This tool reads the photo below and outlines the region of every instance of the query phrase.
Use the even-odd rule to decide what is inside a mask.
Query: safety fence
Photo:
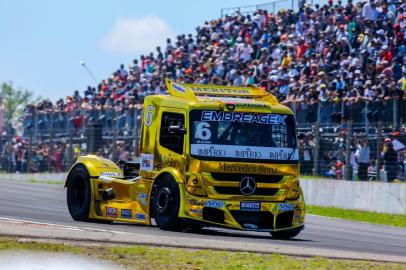
[[[114,160],[137,160],[142,111],[142,105],[130,109],[118,110],[113,109],[105,110],[82,110],[69,112],[61,111],[46,112],[40,111],[33,111],[24,117],[23,124],[23,136],[16,136],[10,132],[0,139],[0,171],[13,172],[63,172],[69,169],[79,155],[96,154]]]
[[[404,132],[394,131],[389,123],[380,122],[371,124],[366,128],[360,123],[355,123],[350,120],[345,122],[343,126],[316,123],[312,125],[298,125],[299,143],[299,155],[302,175],[322,176],[327,178],[352,180],[374,180],[391,181],[396,178],[401,179],[405,179],[405,151],[406,135]],[[389,165],[395,165],[388,167],[388,162],[385,156],[390,141],[394,148],[395,161]],[[359,149],[361,145],[368,149],[369,153],[367,160],[363,159],[362,163],[368,163],[360,165]],[[360,166],[365,166],[365,172],[360,179],[359,174],[359,170]],[[392,177],[388,177],[388,173],[396,176]]]
[[[322,102],[318,104],[312,104],[301,102],[291,102],[285,104],[291,107],[296,116],[299,139],[299,156],[301,164],[301,171],[303,175],[315,175],[337,179],[357,179],[358,163],[356,157],[357,146],[363,138],[369,140],[370,156],[368,167],[368,179],[376,179],[383,178],[379,172],[385,163],[382,152],[386,150],[384,141],[389,138],[395,143],[398,162],[397,174],[398,178],[404,178],[404,146],[406,142],[405,129],[401,115],[403,103],[395,98],[378,104],[367,102],[352,103],[344,102]],[[63,172],[69,169],[78,156],[93,153],[117,161],[121,159],[128,160],[136,160],[139,153],[140,130],[142,115],[142,105],[120,110],[113,109],[105,110],[81,110],[72,112],[56,111],[50,112],[34,111],[24,117],[24,129],[21,138],[9,132],[0,139],[0,171],[13,172]]]

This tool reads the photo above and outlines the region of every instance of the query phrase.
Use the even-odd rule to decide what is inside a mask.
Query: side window
[[[159,141],[160,145],[179,154],[183,154],[184,139],[184,135],[178,134],[169,133],[167,129],[171,126],[180,126],[184,127],[184,114],[174,113],[164,112],[162,115],[161,126],[160,137]]]

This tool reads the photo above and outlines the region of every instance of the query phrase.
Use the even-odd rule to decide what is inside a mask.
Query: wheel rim
[[[171,196],[171,193],[169,189],[168,188],[164,188],[160,190],[157,196],[157,200],[156,205],[157,205],[157,209],[160,213],[164,213],[167,212]]]
[[[73,206],[75,210],[81,210],[85,203],[86,189],[84,182],[84,180],[82,177],[78,177],[75,179],[75,183],[72,188],[73,188]]]

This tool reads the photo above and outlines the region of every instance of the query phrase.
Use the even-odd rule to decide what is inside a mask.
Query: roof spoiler
[[[271,94],[258,87],[252,85],[236,87],[236,86],[211,85],[189,84],[184,84],[175,82],[169,79],[166,79],[166,84],[169,92],[171,96],[180,97],[188,99],[197,101],[197,96],[214,97],[237,97],[260,100],[269,102],[274,104],[278,103],[277,99]]]

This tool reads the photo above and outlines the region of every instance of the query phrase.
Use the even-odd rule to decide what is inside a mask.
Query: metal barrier
[[[123,109],[81,110],[73,112],[57,111],[50,112],[32,111],[24,119],[24,128],[23,135],[17,142],[15,135],[11,133],[0,139],[0,170],[8,172],[62,172],[67,170],[79,155],[94,153],[113,160],[123,159],[136,160],[138,153],[142,112],[142,104],[136,107]],[[357,179],[358,164],[354,157],[357,145],[361,138],[368,138],[371,155],[368,178],[379,179],[381,175],[380,170],[385,164],[382,154],[384,147],[384,138],[396,139],[402,144],[406,144],[405,129],[404,124],[405,100],[390,99],[378,104],[362,101],[358,103],[343,101],[313,103],[303,102],[291,102],[285,104],[291,107],[296,116],[299,138],[299,155],[301,163],[301,172],[305,175],[315,175],[339,179]],[[405,178],[404,167],[404,150],[398,151],[397,178]]]
[[[321,124],[317,122],[311,125],[305,124],[298,124],[299,144],[299,154],[301,166],[301,174],[306,175],[321,176],[335,179],[358,180],[386,180],[391,181],[395,178],[402,179],[406,179],[405,168],[405,151],[406,137],[405,132],[393,132],[391,123],[385,123],[381,121],[377,123],[372,123],[366,128],[360,123],[355,123],[350,120],[345,122],[343,126],[339,125]],[[391,168],[385,160],[384,155],[387,148],[385,144],[385,139],[390,139],[395,148],[397,162]],[[357,160],[356,154],[359,146],[363,140],[368,140],[369,156],[369,161],[367,165],[363,164]],[[364,179],[359,179],[359,170],[360,166],[367,166],[365,169]],[[396,175],[390,179],[381,176],[391,172]]]
[[[24,125],[23,136],[17,140],[12,134],[0,139],[0,170],[8,172],[63,172],[69,169],[79,155],[96,154],[116,161],[120,159],[135,160],[138,156],[142,110],[142,106],[121,111],[112,110],[108,112],[94,111],[81,111],[69,113],[63,111],[47,112],[34,112],[24,119]]]

